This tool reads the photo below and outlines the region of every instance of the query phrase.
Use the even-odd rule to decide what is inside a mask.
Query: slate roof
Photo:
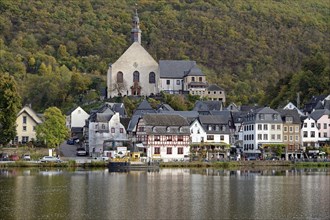
[[[198,118],[199,114],[197,111],[160,111],[159,114],[175,115],[179,115],[183,117],[187,120],[189,124],[197,118]]]
[[[223,89],[217,85],[216,84],[213,84],[209,85],[210,86],[206,89],[209,91],[223,91]]]
[[[133,115],[130,120],[127,127],[127,132],[133,132],[141,116],[139,115]]]
[[[185,76],[205,76],[202,72],[200,68],[196,67],[198,66],[196,65],[194,66],[190,69],[187,71],[185,71]]]
[[[323,115],[329,115],[330,117],[330,111],[327,109],[319,109],[321,110],[316,110],[311,113],[310,116],[312,118],[315,120],[316,120],[320,119]]]
[[[282,116],[282,121],[285,122],[285,118],[288,116],[294,117],[293,118],[293,123],[298,124],[302,123],[301,122],[301,119],[299,114],[297,110],[295,109],[289,110],[291,109],[278,109],[276,110],[279,114],[280,112],[281,118]]]
[[[139,105],[137,108],[137,110],[154,110],[146,99],[144,99]]]
[[[174,111],[174,109],[168,104],[162,103],[157,106],[157,110],[158,112],[167,111]]]
[[[190,69],[196,65],[196,63],[195,61],[177,60],[160,60],[159,62],[160,74],[160,78],[183,78],[185,74],[185,72],[190,70]]]
[[[221,102],[219,101],[197,101],[195,104],[194,109],[192,110],[197,111],[208,111],[217,110],[221,110]]]
[[[109,122],[113,115],[114,114],[104,113],[96,113],[96,117],[94,122]]]
[[[203,125],[208,124],[228,124],[228,120],[231,118],[227,116],[229,115],[225,115],[225,114],[223,115],[200,115],[199,118],[200,121]]]
[[[148,126],[189,126],[189,124],[187,120],[183,117],[179,115],[160,114],[145,114],[143,117],[144,123]]]

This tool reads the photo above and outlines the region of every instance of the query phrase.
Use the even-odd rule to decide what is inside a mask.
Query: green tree
[[[36,131],[37,139],[40,141],[44,141],[46,145],[50,148],[57,148],[64,140],[68,138],[69,135],[69,131],[66,125],[65,115],[62,114],[61,110],[55,107],[51,107],[47,109],[46,109],[44,113],[44,122],[36,127]]]
[[[16,135],[16,122],[17,114],[21,106],[21,99],[19,95],[16,82],[13,77],[6,73],[0,73],[0,145],[7,144],[11,140],[13,140]]]

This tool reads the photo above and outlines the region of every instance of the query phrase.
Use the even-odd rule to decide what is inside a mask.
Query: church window
[[[150,84],[154,84],[155,82],[155,73],[154,72],[150,72],[149,75],[149,82]]]
[[[123,83],[123,73],[122,72],[118,72],[117,75],[117,83]]]
[[[137,71],[136,70],[133,74],[133,82],[139,82],[139,72]]]

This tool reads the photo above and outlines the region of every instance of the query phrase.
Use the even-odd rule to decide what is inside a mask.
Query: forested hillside
[[[274,107],[295,99],[298,91],[303,103],[313,95],[330,94],[330,66],[329,49],[330,5],[328,0],[175,0],[142,0],[138,1],[124,0],[65,0],[59,1],[47,0],[23,1],[1,0],[0,5],[0,73],[8,72],[16,77],[23,103],[32,103],[35,109],[41,110],[53,105],[65,109],[76,103],[95,99],[100,88],[105,86],[105,79],[108,63],[113,63],[130,45],[131,22],[136,2],[140,19],[142,32],[142,44],[155,59],[185,59],[196,60],[208,77],[209,82],[216,83],[226,90],[228,102],[234,102],[238,104],[270,104]]]

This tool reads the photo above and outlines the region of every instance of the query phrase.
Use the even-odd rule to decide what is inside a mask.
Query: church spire
[[[137,8],[135,8],[135,14],[132,21],[132,25],[131,36],[133,42],[137,42],[141,44],[141,31],[139,25],[140,22],[139,21],[138,13],[137,12]]]

